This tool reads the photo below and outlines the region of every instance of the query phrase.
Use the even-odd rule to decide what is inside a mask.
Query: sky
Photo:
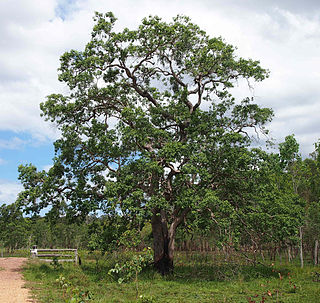
[[[47,95],[66,91],[66,87],[56,79],[60,55],[71,49],[82,50],[89,40],[93,22],[92,18],[95,11],[104,12],[112,11],[118,19],[117,29],[137,27],[144,16],[157,15],[168,21],[178,14],[188,16],[212,37],[221,35],[226,42],[235,45],[239,56],[260,60],[262,66],[270,70],[270,78],[255,85],[253,90],[245,91],[235,90],[236,96],[243,94],[254,97],[256,103],[264,107],[271,107],[276,115],[268,127],[275,142],[282,142],[287,135],[294,134],[300,145],[301,155],[306,156],[313,151],[315,143],[320,137],[320,2],[316,0],[299,1],[295,0],[199,0],[195,1],[185,0],[111,0],[0,0],[0,7],[0,205],[13,203],[22,187],[18,180],[18,165],[32,163],[42,170],[50,167],[54,153],[52,144],[60,135],[55,127],[40,116],[39,104],[45,101]]]

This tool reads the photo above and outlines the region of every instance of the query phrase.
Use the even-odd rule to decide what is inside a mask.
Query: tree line
[[[206,216],[196,213],[187,221],[182,222],[176,237],[176,244],[177,250],[188,251],[221,251],[228,255],[240,250],[259,257],[267,258],[264,254],[273,259],[277,256],[286,253],[289,262],[300,253],[300,228],[303,236],[302,242],[303,254],[313,260],[314,264],[318,264],[318,258],[320,227],[320,208],[319,201],[320,175],[319,145],[315,143],[315,150],[308,158],[302,159],[299,153],[299,146],[293,135],[286,137],[286,141],[279,145],[279,152],[268,155],[269,166],[265,166],[265,171],[259,171],[260,178],[255,175],[255,181],[259,186],[257,191],[252,188],[250,195],[254,195],[256,204],[253,209],[250,204],[246,210],[236,211],[227,202],[224,206],[220,204],[220,213],[210,211]],[[77,248],[92,251],[98,250],[103,253],[126,249],[142,249],[153,245],[152,228],[149,217],[142,221],[133,221],[130,215],[126,216],[118,212],[112,214],[88,215],[84,217],[68,216],[68,206],[61,207],[58,213],[53,208],[44,215],[34,213],[30,216],[24,216],[19,200],[14,204],[0,206],[0,242],[9,252],[21,248],[30,248],[33,244],[45,248]],[[36,168],[30,165],[19,167],[21,172]],[[260,199],[256,197],[258,191]]]

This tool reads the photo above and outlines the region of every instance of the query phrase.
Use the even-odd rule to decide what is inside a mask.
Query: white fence
[[[56,259],[60,262],[75,262],[75,264],[78,264],[78,254],[77,249],[40,249],[34,248],[30,250],[32,259],[33,258],[37,258],[42,261],[48,262],[52,262],[55,258]]]

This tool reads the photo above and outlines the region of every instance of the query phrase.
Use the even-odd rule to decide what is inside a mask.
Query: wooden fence
[[[55,258],[56,259],[60,262],[75,262],[75,264],[78,264],[78,254],[77,249],[32,249],[31,252],[31,257],[33,258],[37,258],[42,261],[48,262],[52,262]]]

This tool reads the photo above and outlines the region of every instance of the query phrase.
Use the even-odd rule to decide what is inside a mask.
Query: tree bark
[[[169,228],[165,212],[162,210],[154,213],[151,220],[154,246],[154,265],[157,271],[163,275],[168,274],[172,272],[174,267],[173,260],[174,256],[175,244],[176,229],[182,221],[190,209],[186,209],[181,212],[179,216],[174,218]]]
[[[317,265],[318,263],[318,248],[319,244],[318,240],[315,240],[314,253],[314,265]]]
[[[291,246],[288,246],[287,250],[288,248],[288,262],[290,263],[292,260],[291,250]]]
[[[173,253],[174,252],[170,251],[169,242],[170,242],[167,224],[163,219],[160,213],[157,213],[153,215],[151,223],[152,225],[153,240],[154,248],[154,265],[156,270],[163,275],[168,274],[173,271]]]
[[[304,265],[303,254],[303,238],[302,227],[299,228],[300,240],[300,259],[301,267],[302,269]]]

